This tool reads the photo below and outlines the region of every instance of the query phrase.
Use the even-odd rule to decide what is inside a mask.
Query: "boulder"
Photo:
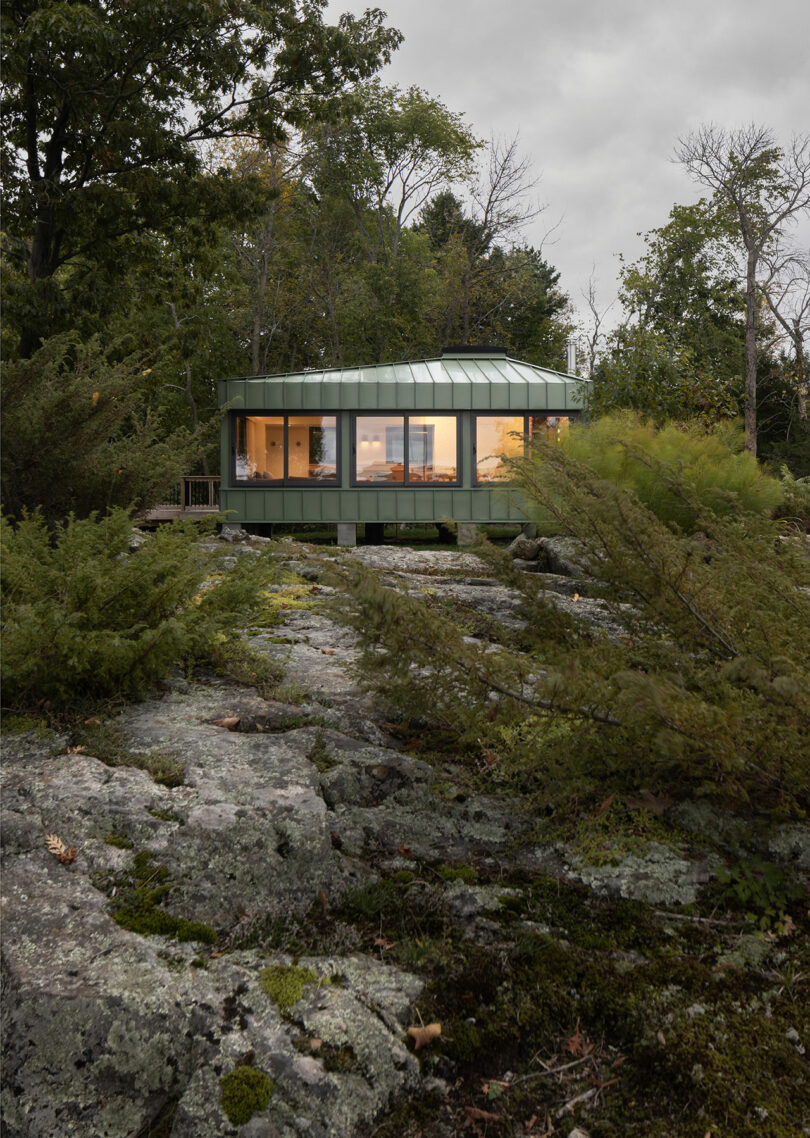
[[[548,572],[575,577],[587,577],[590,573],[587,555],[582,543],[573,538],[555,536],[540,539],[541,547],[538,555],[545,561]]]
[[[542,543],[541,539],[535,538],[531,538],[521,533],[511,542],[507,549],[513,558],[525,561],[534,561],[537,559],[542,547]]]

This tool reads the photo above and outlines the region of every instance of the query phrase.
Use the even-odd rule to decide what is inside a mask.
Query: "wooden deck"
[[[220,476],[186,476],[181,479],[179,484],[167,497],[166,501],[155,506],[141,515],[141,519],[146,522],[157,522],[178,519],[190,520],[219,512],[219,496]]]

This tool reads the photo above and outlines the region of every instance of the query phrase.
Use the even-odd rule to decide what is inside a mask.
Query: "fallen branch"
[[[598,1094],[599,1088],[595,1087],[578,1095],[571,1099],[555,1112],[555,1117],[559,1119],[569,1112],[573,1111],[574,1106],[587,1101],[593,1098]]]
[[[512,1080],[509,1085],[513,1085],[535,1079],[557,1074],[571,1069],[593,1060],[593,1056],[590,1054],[555,1068],[546,1067],[543,1071],[529,1074],[516,1079]]]

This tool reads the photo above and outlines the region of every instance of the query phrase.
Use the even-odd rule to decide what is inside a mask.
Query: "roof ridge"
[[[413,375],[413,366],[417,364],[443,364],[447,360],[461,361],[498,360],[558,376],[567,381],[579,381],[588,382],[587,378],[574,375],[545,365],[533,363],[507,355],[494,355],[483,353],[479,356],[470,353],[457,356],[436,356],[417,359],[403,359],[377,363],[335,366],[250,376],[233,376],[225,378],[225,382],[244,382],[260,380],[282,380],[297,377],[323,376],[329,373],[361,372],[367,370],[396,367],[408,367]]]

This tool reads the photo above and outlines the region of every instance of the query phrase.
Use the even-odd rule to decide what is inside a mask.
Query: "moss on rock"
[[[161,903],[171,891],[168,869],[164,866],[153,864],[153,856],[149,851],[141,850],[136,853],[130,871],[117,876],[112,883],[115,890],[115,899],[111,914],[116,923],[127,930],[144,935],[163,935],[179,941],[196,941],[210,944],[216,941],[217,933],[214,927],[174,916],[160,907]]]
[[[287,1011],[302,998],[304,984],[317,982],[319,977],[312,969],[299,967],[292,965],[272,965],[263,969],[260,978],[261,987],[274,1001],[282,1011]]]
[[[239,1066],[220,1079],[222,1109],[230,1121],[237,1125],[242,1125],[250,1121],[254,1114],[263,1110],[268,1106],[274,1090],[274,1081],[263,1071],[257,1068],[246,1066]]]

